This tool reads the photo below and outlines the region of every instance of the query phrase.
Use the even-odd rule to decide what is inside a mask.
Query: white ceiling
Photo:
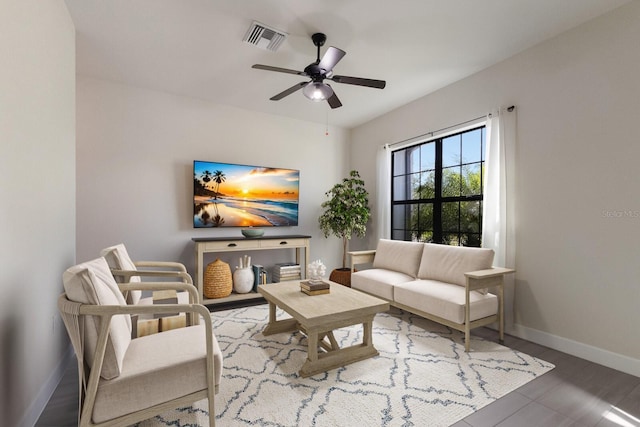
[[[77,70],[78,74],[211,101],[216,103],[300,119],[350,128],[356,126],[474,73],[630,1],[626,0],[393,0],[124,0],[65,0],[77,30]],[[348,54],[334,67],[335,74],[386,80],[388,86],[382,90],[336,83],[332,85],[344,106],[331,111],[326,103],[312,103],[299,91],[279,101],[269,101],[270,97],[305,79],[299,76],[252,69],[251,65],[257,63],[301,70],[316,59],[316,48],[309,37],[317,31],[327,34],[327,45],[344,49]],[[266,51],[241,41],[254,20],[289,33],[288,37],[277,52]]]

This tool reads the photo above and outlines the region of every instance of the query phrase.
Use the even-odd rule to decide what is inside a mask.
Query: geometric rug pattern
[[[268,304],[211,313],[214,332],[224,355],[223,378],[216,399],[216,425],[224,427],[253,425],[282,427],[313,426],[449,426],[553,368],[553,364],[472,335],[471,352],[465,353],[462,333],[412,314],[393,308],[388,312],[376,315],[373,327],[373,341],[379,356],[306,378],[300,378],[297,373],[307,356],[305,335],[299,332],[263,336],[261,332],[268,322]],[[175,426],[208,425],[207,405],[205,400],[186,408],[180,408],[141,423],[140,427],[164,425]],[[358,325],[333,331],[340,347],[362,342],[362,326]],[[278,310],[278,320],[289,316]]]

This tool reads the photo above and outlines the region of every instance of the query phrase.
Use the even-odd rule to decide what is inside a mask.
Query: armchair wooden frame
[[[206,378],[207,388],[136,412],[99,423],[93,423],[92,418],[98,387],[102,379],[100,375],[104,360],[111,320],[114,315],[151,314],[168,314],[178,312],[190,313],[192,318],[197,319],[201,316],[205,319],[210,319],[210,312],[205,306],[198,304],[121,305],[94,305],[72,302],[63,293],[58,300],[58,306],[68,332],[78,360],[79,384],[79,427],[92,426],[124,427],[186,404],[208,398],[209,426],[215,426],[214,396],[217,391],[214,375],[213,332],[211,321],[204,321],[204,330],[206,342]],[[93,366],[85,372],[83,328],[82,316],[95,316],[101,319]],[[194,286],[183,283],[166,283],[137,283],[120,285],[122,289],[159,288],[181,288],[193,294],[196,290]]]

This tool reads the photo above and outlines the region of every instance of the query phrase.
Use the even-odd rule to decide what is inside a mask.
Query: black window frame
[[[480,124],[471,128],[438,137],[392,151],[391,172],[391,238],[395,240],[416,241],[481,247],[482,225],[482,210],[486,157],[486,124]],[[480,130],[480,161],[464,161],[463,144],[463,135]],[[429,144],[434,144],[435,161],[433,169],[411,169],[411,156]],[[410,181],[418,174],[423,175],[434,172],[433,181],[433,197],[416,198],[411,194],[415,186]],[[459,136],[460,144],[460,163],[443,167],[443,141]],[[464,169],[475,165],[479,166],[480,181],[479,186],[479,194],[462,194],[463,177],[465,177]],[[443,175],[446,169],[459,168],[460,193],[455,196],[443,196]],[[443,223],[443,207],[457,202],[457,228],[446,229]],[[423,226],[420,214],[413,213],[410,209],[429,209],[430,205],[432,210],[431,230],[427,225]],[[472,213],[468,215],[475,220],[462,223],[463,207],[467,208],[467,213],[477,210],[477,221]],[[402,178],[403,195],[396,200],[396,178]],[[403,155],[404,170],[396,174],[397,155]],[[413,228],[410,219],[411,215],[417,215],[418,226]],[[402,214],[405,218],[399,219],[396,207],[404,206]],[[432,238],[422,238],[430,233]],[[447,215],[455,220],[456,215]],[[402,228],[393,225],[404,224]]]

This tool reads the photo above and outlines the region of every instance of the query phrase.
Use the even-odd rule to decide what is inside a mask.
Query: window
[[[392,239],[398,240],[428,242],[477,247],[481,245],[482,210],[485,151],[485,127],[481,126],[473,129],[397,150],[392,152],[391,225]]]

